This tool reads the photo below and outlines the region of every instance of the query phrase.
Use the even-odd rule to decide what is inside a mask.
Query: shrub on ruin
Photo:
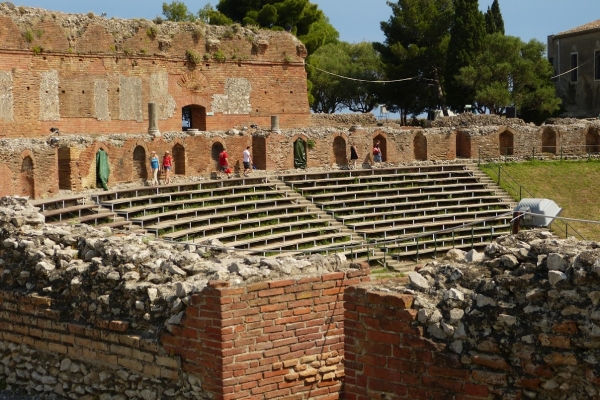
[[[29,43],[31,43],[32,42],[34,38],[34,34],[32,30],[28,28],[23,34],[25,40]]]
[[[187,50],[186,51],[186,56],[189,61],[196,65],[197,64],[198,64],[202,61],[202,57],[195,51],[193,49],[189,49]]]
[[[217,51],[217,52],[213,54],[213,59],[219,62],[224,62],[226,61],[226,57],[224,53],[220,50]]]
[[[147,36],[153,39],[157,36],[158,32],[158,30],[156,26],[151,26],[147,28],[146,32]]]

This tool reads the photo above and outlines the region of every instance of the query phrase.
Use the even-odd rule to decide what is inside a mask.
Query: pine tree
[[[451,36],[447,54],[447,59],[445,79],[446,86],[447,102],[450,107],[455,110],[462,111],[465,105],[473,102],[475,94],[473,90],[468,90],[457,82],[455,77],[459,72],[461,68],[471,65],[482,46],[483,40],[485,37],[485,22],[483,14],[479,11],[478,4],[478,0],[454,0],[454,21],[450,32]]]
[[[488,34],[498,33],[505,34],[504,23],[501,13],[499,5],[498,0],[494,0],[492,4],[488,9],[485,15],[485,20],[486,30]]]

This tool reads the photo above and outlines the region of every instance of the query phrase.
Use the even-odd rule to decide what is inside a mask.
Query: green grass
[[[519,201],[519,188],[516,184],[512,183],[515,189],[511,189],[508,184],[510,180],[502,175],[505,171],[536,198],[547,198],[556,202],[558,206],[564,208],[560,216],[565,217],[592,220],[600,220],[600,202],[598,202],[598,183],[600,179],[600,161],[594,160],[590,161],[531,161],[527,162],[502,164],[500,187],[508,191],[515,200]],[[575,222],[568,222],[573,227],[588,240],[600,240],[600,225]],[[481,169],[497,182],[497,176],[498,166],[482,165]],[[554,227],[554,233],[564,236],[564,232]],[[522,197],[530,197],[530,194],[523,190]],[[562,227],[562,223],[556,224]]]

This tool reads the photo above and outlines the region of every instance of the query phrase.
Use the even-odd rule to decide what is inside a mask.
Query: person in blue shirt
[[[155,151],[151,152],[150,164],[152,172],[152,180],[151,184],[152,186],[157,185],[159,185],[158,177],[159,165],[159,159]]]

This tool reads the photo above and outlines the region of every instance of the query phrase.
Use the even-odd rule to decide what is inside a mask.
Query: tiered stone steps
[[[391,168],[298,174],[281,177],[284,182],[356,233],[360,234],[365,241],[378,243],[388,256],[400,260],[420,255],[433,254],[453,248],[483,247],[496,237],[509,232],[512,206],[503,195],[498,195],[495,190],[491,190],[463,164],[438,166],[411,166]],[[448,230],[456,230],[454,234]]]
[[[219,180],[119,190],[99,193],[93,196],[97,203],[161,238],[168,240],[190,243],[196,243],[217,239],[225,245],[256,254],[268,255],[283,252],[294,254],[310,249],[328,252],[330,248],[360,243],[360,239],[341,224],[317,208],[278,180],[262,176]]]
[[[276,177],[258,176],[131,188],[95,193],[89,202],[84,195],[31,202],[41,208],[49,223],[76,221],[100,226],[133,227],[167,240],[198,244],[215,238],[228,247],[260,255],[296,254],[306,252],[341,252],[355,259],[368,259],[372,265],[406,265],[405,260],[421,257],[433,257],[452,248],[481,248],[495,238],[510,231],[511,211],[516,203],[490,179],[474,165],[452,164],[446,165],[410,166],[389,168],[292,173]]]
[[[29,201],[31,204],[39,208],[41,213],[45,216],[46,223],[51,224],[57,224],[64,223],[73,224],[84,223],[100,227],[109,227],[113,229],[126,229],[130,228],[131,223],[110,210],[101,206],[90,200],[88,196],[82,195],[76,195],[72,196],[64,196],[47,199]]]

